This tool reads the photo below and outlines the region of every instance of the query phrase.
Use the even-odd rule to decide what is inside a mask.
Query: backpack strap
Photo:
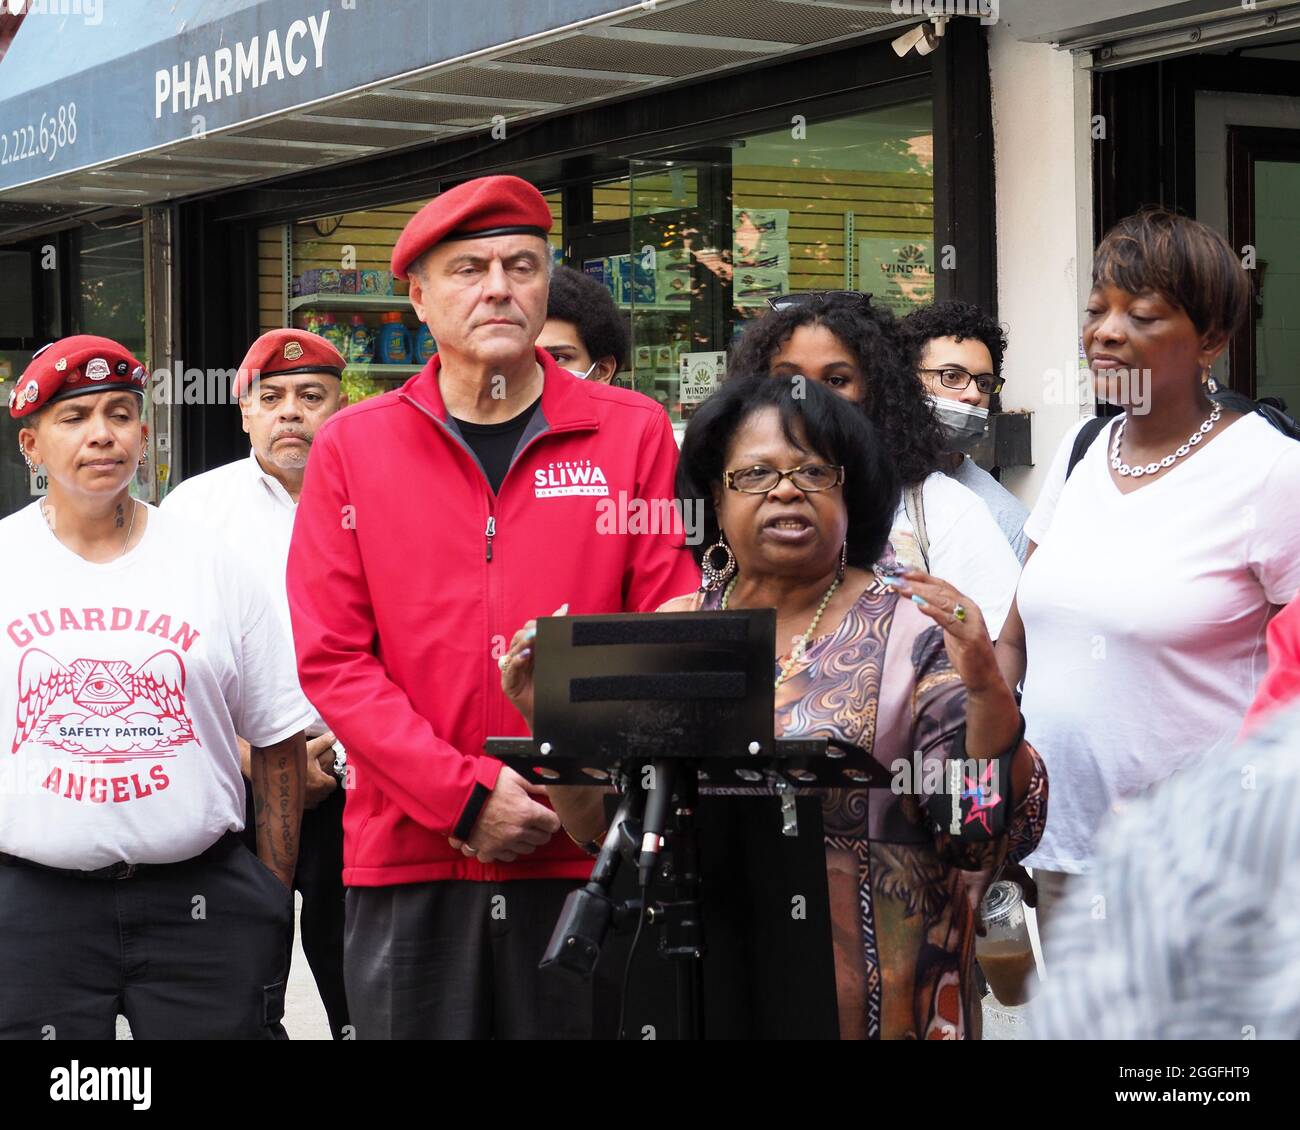
[[[929,555],[929,540],[925,520],[922,481],[904,487],[903,496],[905,511],[912,526],[918,548],[922,557],[923,567],[926,572],[930,572]]]
[[[1112,421],[1113,417],[1095,417],[1086,422],[1077,434],[1073,444],[1067,468],[1066,476],[1067,480],[1075,467],[1083,457],[1089,446],[1095,441],[1098,436]]]

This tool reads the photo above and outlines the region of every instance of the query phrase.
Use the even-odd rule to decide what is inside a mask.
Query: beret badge
[[[295,341],[288,341],[283,348],[283,358],[290,361],[297,360],[303,356],[303,348],[301,344]]]

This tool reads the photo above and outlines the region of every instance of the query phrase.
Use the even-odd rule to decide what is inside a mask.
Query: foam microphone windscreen
[[[680,614],[633,620],[572,620],[572,646],[714,643],[741,643],[748,639],[749,626],[746,617],[702,618]]]

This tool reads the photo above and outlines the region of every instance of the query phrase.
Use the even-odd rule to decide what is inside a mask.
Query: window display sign
[[[874,301],[888,308],[897,316],[904,316],[919,306],[930,304],[934,298],[934,247],[932,238],[913,239],[905,236],[885,238],[862,238],[859,242],[859,289],[873,296]]]
[[[680,358],[680,403],[684,405],[701,403],[717,390],[725,374],[725,352],[691,352],[682,354]]]

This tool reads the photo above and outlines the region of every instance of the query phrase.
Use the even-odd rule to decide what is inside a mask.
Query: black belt
[[[49,866],[19,857],[0,852],[0,865],[22,867],[68,878],[95,880],[116,880],[151,874],[192,863],[219,857],[242,845],[242,841],[238,833],[228,831],[204,851],[189,859],[167,863],[138,864],[119,862],[94,870],[67,869]]]

